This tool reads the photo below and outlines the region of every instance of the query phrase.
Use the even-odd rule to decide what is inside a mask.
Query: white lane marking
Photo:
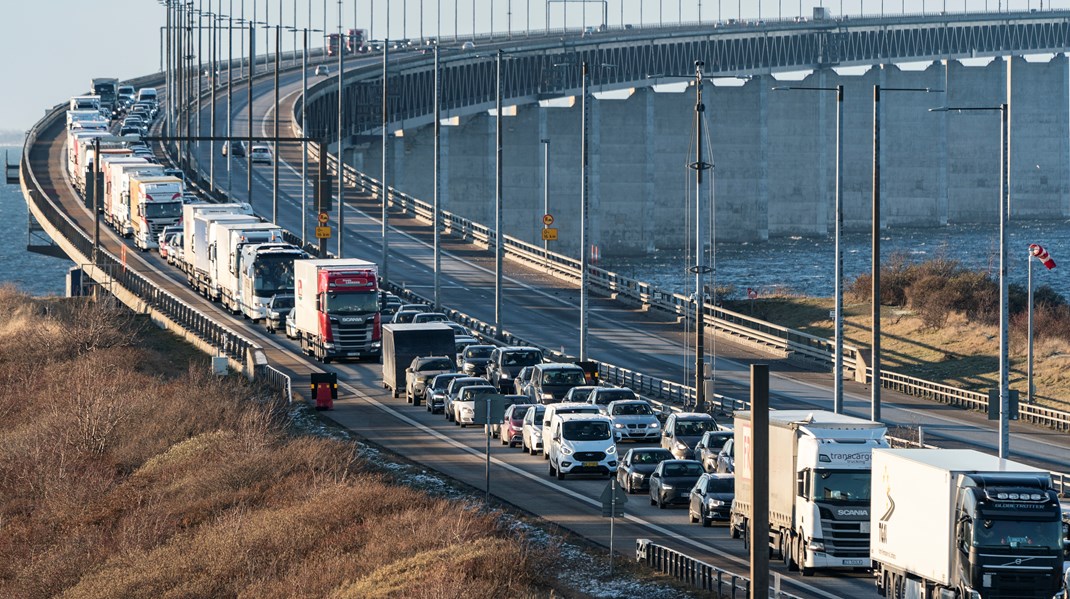
[[[395,409],[367,395],[349,383],[343,382],[341,385],[366,402],[386,413],[456,448],[481,459],[485,459],[485,454],[449,437],[401,413]],[[624,518],[635,524],[698,549],[715,554],[744,568],[749,568],[749,563],[737,557],[706,544],[689,538],[635,516],[627,515]],[[550,489],[561,493],[581,502],[597,508],[602,507],[600,502],[567,488],[521,469],[492,456],[491,461],[498,466]],[[840,599],[838,596],[802,582],[783,576],[782,580],[818,595],[832,599]]]

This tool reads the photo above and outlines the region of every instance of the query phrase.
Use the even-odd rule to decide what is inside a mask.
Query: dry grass
[[[288,435],[283,411],[243,381],[213,378],[201,359],[165,369],[173,344],[128,315],[75,301],[29,299],[9,289],[0,289],[0,464],[0,596],[32,599],[56,596],[76,598],[105,597],[403,597],[534,596],[546,593],[540,574],[549,555],[501,529],[494,516],[390,483],[357,459],[352,443]]]

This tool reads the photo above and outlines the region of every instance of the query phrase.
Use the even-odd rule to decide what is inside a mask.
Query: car
[[[596,415],[600,413],[595,407],[585,403],[566,403],[562,402],[553,404],[548,406],[544,413],[542,423],[542,437],[547,440],[553,439],[551,430],[554,417],[558,415],[571,414],[589,414]],[[544,442],[543,453],[544,459],[548,459],[549,455],[547,451],[549,444]]]
[[[570,389],[566,394],[562,400],[564,402],[571,402],[588,403],[588,399],[592,391],[599,387],[588,385],[581,385]]]
[[[280,293],[275,295],[269,300],[266,311],[265,326],[268,333],[273,334],[278,330],[285,326],[285,320],[289,313],[293,310],[295,300],[293,294]]]
[[[470,345],[464,349],[461,362],[459,366],[461,371],[471,376],[483,376],[487,371],[487,365],[491,354],[496,347],[492,345]]]
[[[466,327],[458,323],[451,321],[447,320],[442,323],[445,324],[454,330],[455,337],[472,337],[472,331]]]
[[[424,303],[404,303],[399,307],[399,311],[403,310],[408,311],[415,311],[421,313],[432,312],[433,310],[432,306],[428,304]]]
[[[529,399],[525,396],[520,396],[511,394],[502,396],[504,399],[506,412],[513,404],[530,405]],[[502,422],[496,422],[485,425],[485,431],[493,438],[500,438],[501,429],[505,422],[504,413]]]
[[[271,164],[273,160],[270,148],[263,145],[255,145],[251,147],[250,156],[251,163],[262,163]]]
[[[246,149],[245,142],[240,140],[234,141],[224,141],[221,147],[221,152],[223,156],[227,156],[229,152],[233,149],[233,156],[238,157],[244,157],[246,154]]]
[[[183,170],[178,168],[164,168],[163,172],[165,176],[174,177],[179,179],[185,182],[186,178],[185,174]]]
[[[524,415],[522,427],[521,440],[521,446],[524,452],[533,455],[537,455],[543,453],[542,429],[542,422],[546,407],[547,406],[535,404],[528,408]]]
[[[573,387],[586,384],[586,376],[584,370],[575,364],[555,363],[543,363],[535,366],[528,389],[528,393],[534,403],[553,403],[561,401],[569,390]]]
[[[619,400],[611,402],[604,409],[605,413],[610,416],[613,421],[615,431],[620,441],[659,441],[661,430],[660,423],[654,411],[648,402],[639,399]]]
[[[549,475],[561,480],[567,475],[580,474],[591,474],[613,478],[619,465],[611,419],[601,414],[570,413],[555,415],[552,420],[548,448]]]
[[[477,384],[460,387],[451,404],[453,415],[452,421],[457,425],[463,428],[475,422],[475,401],[481,401],[482,396],[496,394],[497,390],[483,379],[483,384]]]
[[[689,522],[694,523],[700,523],[705,527],[709,527],[713,520],[729,520],[731,515],[731,508],[734,497],[734,476],[729,474],[716,474],[706,473],[701,476],[689,493]]]
[[[456,362],[459,366],[461,364],[464,350],[471,345],[476,345],[480,343],[476,338],[469,336],[457,336],[455,333]]]
[[[662,431],[661,447],[669,450],[679,459],[691,459],[694,454],[694,447],[706,431],[719,430],[714,418],[708,414],[688,412],[670,414]]]
[[[166,259],[168,264],[181,264],[183,257],[183,234],[179,231],[171,234],[165,241],[167,246]]]
[[[597,387],[592,390],[587,399],[587,402],[597,406],[605,413],[606,406],[613,401],[634,400],[639,399],[635,392],[628,388],[601,387]]]
[[[649,489],[649,477],[661,461],[674,459],[670,451],[660,448],[635,448],[629,450],[622,459],[617,471],[617,483],[628,494],[638,493]]]
[[[519,373],[522,368],[543,362],[543,352],[537,348],[531,347],[500,347],[494,349],[487,364],[487,377],[491,384],[496,386],[504,393],[514,390],[513,379]]]
[[[392,293],[381,290],[380,292],[380,307],[382,315],[393,315],[403,303],[400,298]]]
[[[295,312],[291,311],[285,318],[285,329],[284,331],[287,338],[292,339],[298,339],[300,335],[295,323]]]
[[[431,379],[438,375],[455,372],[455,363],[447,356],[415,357],[406,369],[406,402],[417,405],[421,401],[426,400],[426,388]]]
[[[463,51],[471,51],[475,49],[475,45],[474,42],[470,41],[466,41],[462,44],[461,49]]]
[[[447,387],[443,405],[443,411],[447,421],[453,421],[454,410],[452,404],[462,387],[474,385],[483,385],[488,384],[486,380],[480,377],[463,376],[454,379],[449,382]]]
[[[729,431],[718,431],[707,431],[695,446],[694,451],[694,459],[699,460],[703,465],[706,472],[712,473],[717,471],[717,467],[718,457],[725,444],[733,438],[733,433]]]
[[[142,131],[140,127],[132,126],[121,126],[119,130],[119,135],[122,136],[139,136],[139,137],[143,135]]]
[[[412,322],[414,324],[440,322],[448,322],[449,320],[444,314],[433,312],[422,312],[424,313],[419,313],[414,316]]]
[[[661,461],[650,476],[649,483],[649,490],[650,504],[664,509],[671,505],[690,504],[690,492],[704,472],[701,463],[696,460],[684,460],[674,459]]]
[[[499,432],[498,436],[503,446],[507,445],[511,448],[518,444],[523,444],[523,429],[524,417],[531,405],[526,403],[515,403],[507,408],[501,425],[499,425]]]
[[[527,386],[530,381],[531,374],[534,370],[534,367],[529,366],[521,369],[513,380],[513,392],[518,394],[529,395],[527,391]]]
[[[442,412],[444,409],[448,383],[454,379],[465,377],[463,373],[451,372],[437,375],[425,386],[425,401],[426,409],[433,414]]]
[[[405,309],[403,306],[394,313],[390,322],[394,324],[405,324],[412,323],[414,317],[424,311],[420,310]]]
[[[734,473],[734,439],[730,437],[718,454],[715,470],[717,473],[728,474]]]
[[[162,257],[166,257],[166,250],[164,249],[164,245],[168,240],[172,233],[181,232],[183,231],[183,225],[170,225],[164,227],[159,234],[157,238],[157,242],[160,247],[160,253]]]
[[[314,71],[314,76],[326,76],[330,75],[330,69],[328,65],[317,65]]]

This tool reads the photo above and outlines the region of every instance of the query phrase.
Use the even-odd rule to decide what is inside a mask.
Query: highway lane
[[[592,297],[589,339],[591,357],[671,380],[684,381],[686,365],[692,360],[682,326],[666,315],[641,312],[605,298]],[[521,337],[574,354],[578,353],[578,293],[575,286],[507,261],[503,300],[505,329]],[[886,423],[911,427],[924,426],[929,442],[954,446],[974,446],[994,453],[998,445],[997,430],[984,416],[886,391],[882,410]],[[443,303],[493,323],[493,256],[453,242],[443,256],[442,287]],[[434,256],[427,242],[429,226],[394,214],[391,222],[399,226],[391,235],[390,277],[419,292],[429,296]],[[775,406],[831,408],[831,377],[826,374],[805,373],[772,360],[774,373],[770,384]],[[1016,423],[1012,425],[1012,457],[1042,467],[1062,471],[1070,471],[1070,444],[1065,435]],[[370,202],[347,198],[346,255],[380,261],[381,223],[378,210]],[[280,151],[280,223],[295,231],[300,231],[300,152],[293,147]],[[746,398],[749,385],[748,363],[718,356],[715,367],[719,392]],[[273,128],[273,82],[266,80],[254,86],[254,132],[270,134]],[[254,167],[254,205],[261,214],[271,214],[271,167],[262,165]],[[284,101],[280,119],[283,134],[289,134],[289,107],[301,88],[299,72],[283,76],[280,94]],[[846,412],[859,416],[869,416],[868,387],[848,382],[845,386]],[[247,132],[245,94],[235,98],[236,131]],[[237,165],[234,190],[240,198],[245,188],[244,161]],[[728,347],[731,354],[739,351],[722,340],[709,339],[709,347]],[[203,152],[199,155],[202,165],[208,159]],[[217,120],[222,123],[226,114],[217,114]]]

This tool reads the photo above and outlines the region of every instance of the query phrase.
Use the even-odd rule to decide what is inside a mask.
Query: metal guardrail
[[[258,379],[263,379],[267,385],[282,393],[288,403],[292,403],[293,399],[292,386],[292,381],[290,376],[277,369],[270,365],[266,365],[259,374]]]
[[[735,574],[691,557],[679,551],[655,543],[647,539],[636,539],[636,560],[652,568],[700,590],[716,592],[719,597],[744,598],[749,596],[750,580],[743,576]],[[768,596],[777,599],[799,599],[798,596],[779,590],[778,585],[770,587]],[[779,581],[779,573],[774,573],[775,580]]]

